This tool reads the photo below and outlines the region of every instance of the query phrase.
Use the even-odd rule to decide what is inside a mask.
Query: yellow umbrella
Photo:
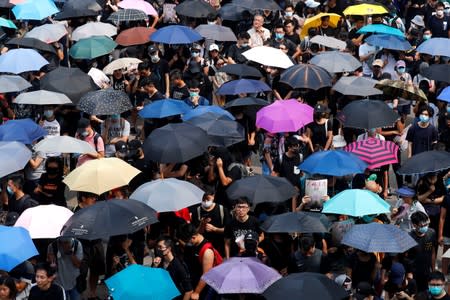
[[[127,185],[140,171],[122,160],[117,158],[102,158],[88,161],[68,174],[63,181],[70,189],[70,190],[90,192],[99,195],[115,188]]]
[[[343,11],[344,15],[363,15],[361,16],[370,15],[384,14],[388,13],[388,11],[384,6],[375,4],[359,4],[357,5],[353,5],[348,7]]]
[[[309,28],[319,27],[321,24],[321,18],[325,16],[330,16],[329,23],[330,26],[335,28],[341,18],[341,16],[337,14],[331,13],[320,13],[316,15],[305,20],[303,27],[301,31],[301,37],[304,38],[308,33]]]

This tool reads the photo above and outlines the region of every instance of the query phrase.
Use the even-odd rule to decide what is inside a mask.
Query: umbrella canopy
[[[32,120],[30,119],[18,119],[16,120],[10,120],[1,125],[0,126],[0,141],[15,141],[20,142],[24,144],[32,144],[32,142],[42,137],[47,135],[46,131]]]
[[[235,75],[242,77],[258,77],[258,78],[262,77],[262,75],[260,71],[254,67],[243,64],[228,64],[219,69],[218,72],[223,72],[228,74]]]
[[[330,150],[326,151],[322,151],[316,152],[311,155],[307,158],[304,161],[299,167],[302,170],[311,174],[315,174],[335,176],[343,176],[353,174],[363,173],[367,167],[367,164],[360,159],[355,155],[350,153],[339,150]]]
[[[15,29],[17,29],[16,25],[11,20],[3,18],[0,17],[0,25],[1,27],[5,27]]]
[[[186,122],[193,125],[198,127],[206,131],[208,135],[213,136],[218,136],[238,138],[244,138],[245,135],[244,128],[237,122],[224,115],[217,114],[212,112],[208,112],[189,119]]]
[[[446,38],[432,38],[423,42],[417,47],[416,51],[420,53],[429,54],[433,56],[449,56],[450,54],[449,50],[450,48],[450,39]]]
[[[143,11],[146,15],[149,15],[158,17],[158,13],[150,3],[146,1],[142,0],[123,0],[118,3],[118,7],[125,9],[135,9]]]
[[[18,92],[31,87],[32,85],[27,81],[20,76],[14,75],[0,75],[0,93]]]
[[[43,90],[37,90],[37,91],[22,93],[17,96],[12,102],[19,104],[42,105],[54,105],[71,104],[72,102],[65,94],[54,92]]]
[[[118,45],[125,46],[140,45],[148,43],[150,39],[150,36],[156,31],[154,28],[140,27],[134,27],[123,31],[119,34],[115,40]]]
[[[90,22],[76,28],[72,33],[71,38],[73,41],[77,41],[81,39],[85,39],[94,36],[106,36],[111,37],[117,35],[117,28],[111,24],[100,22]]]
[[[412,47],[410,43],[403,37],[397,35],[383,34],[375,34],[377,35],[372,35],[367,38],[366,42],[373,46],[381,47],[387,49],[397,50],[402,51],[407,51],[411,49]]]
[[[450,65],[448,64],[433,64],[421,72],[421,75],[426,77],[426,78],[438,81],[447,82],[445,83],[450,83]]]
[[[59,237],[62,229],[64,225],[73,214],[71,210],[61,206],[50,204],[52,205],[41,205],[27,209],[20,215],[15,224],[14,227],[22,227],[27,229],[32,239],[51,239]]]
[[[328,52],[323,52],[313,57],[310,61],[310,63],[321,67],[327,71],[331,73],[335,73],[352,72],[358,68],[361,67],[361,63],[353,56],[351,54],[338,51],[326,51]]]
[[[243,11],[242,7],[235,4],[229,3],[228,3],[224,5],[219,9],[218,13],[224,21],[225,20],[233,21],[237,21],[241,20],[242,16],[242,11]]]
[[[109,21],[117,22],[134,21],[146,20],[149,18],[148,17],[145,12],[135,9],[122,9],[112,13],[108,18]]]
[[[187,207],[201,203],[204,192],[199,188],[193,184],[186,181],[173,178],[166,179],[158,179],[144,184],[140,186],[130,195],[130,199],[134,199],[146,204],[158,212],[166,212],[177,211]]]
[[[229,199],[237,199],[241,197],[246,197],[255,205],[259,203],[270,202],[282,202],[287,200],[298,193],[294,187],[286,178],[262,175],[256,175],[243,178],[233,182],[226,192]]]
[[[368,97],[366,96],[378,95],[383,93],[381,90],[374,88],[375,84],[379,81],[366,77],[350,76],[342,76],[336,83],[333,87],[334,90],[344,95],[350,95]]]
[[[356,225],[352,226],[349,231],[345,233],[341,243],[369,253],[377,252],[390,253],[402,253],[417,245],[417,242],[405,231],[394,225],[388,224],[381,224],[373,222],[375,223]]]
[[[261,229],[266,232],[271,233],[315,233],[326,232],[328,231],[319,219],[308,215],[303,212],[289,212],[281,214],[271,216],[261,225]]]
[[[164,163],[170,163],[185,162],[204,153],[209,145],[209,140],[205,131],[195,126],[184,123],[177,124],[169,124],[154,130],[147,138],[144,143],[144,152],[146,157],[150,158],[154,161]]]
[[[381,24],[371,24],[364,26],[357,31],[358,34],[374,33],[386,35],[393,35],[402,38],[404,38],[404,33],[400,30],[396,28],[387,25]]]
[[[41,69],[41,68],[46,65],[50,63],[36,51],[32,49],[12,49],[5,53],[0,56],[0,72],[18,74],[29,71],[36,71]]]
[[[10,8],[14,6],[14,4],[9,1],[11,0],[0,0],[0,7],[5,8]]]
[[[389,141],[385,141],[375,138],[370,138],[358,142],[358,141],[347,145],[344,149],[358,156],[359,158],[367,163],[369,169],[373,169],[378,168],[385,165],[393,164],[398,162],[397,154],[399,149],[398,145],[393,142]]]
[[[341,16],[337,14],[333,13],[320,13],[306,19],[300,33],[302,39],[306,36],[308,35],[308,30],[311,28],[316,28],[320,26],[321,26],[322,22],[321,18],[324,17],[329,17],[329,24],[332,28],[336,28],[341,18]]]
[[[286,83],[290,86],[295,89],[301,88],[305,88],[315,90],[325,87],[332,86],[332,79],[330,74],[324,69],[320,67],[310,64],[298,64],[289,68],[281,73],[280,82]]]
[[[12,227],[0,225],[0,240],[9,242],[3,242],[0,248],[0,269],[9,272],[16,266],[28,259],[39,254],[27,230],[23,228],[19,227]]]
[[[112,39],[106,36],[92,36],[92,37],[81,39],[71,48],[69,52],[70,56],[76,59],[91,59],[111,53],[117,45]]]
[[[209,14],[215,14],[216,12],[212,6],[209,3],[202,0],[186,0],[188,1],[184,1],[176,6],[174,10],[178,13],[177,14],[189,17],[196,18],[204,18],[208,17]]]
[[[253,97],[245,97],[243,98],[238,98],[226,103],[225,102],[224,108],[228,109],[232,107],[251,106],[265,106],[269,105],[269,102],[265,100]]]
[[[403,175],[408,175],[423,174],[442,171],[450,168],[450,153],[445,151],[427,151],[415,155],[408,159],[397,172],[398,174]]]
[[[390,205],[384,200],[376,194],[368,190],[356,189],[348,189],[343,191],[324,203],[322,213],[339,214],[357,217],[360,217],[368,215],[376,215],[390,212]]]
[[[60,236],[69,237],[73,237],[87,240],[104,239],[117,235],[130,234],[135,232],[147,226],[158,222],[156,212],[151,208],[143,203],[135,200],[112,199],[107,201],[100,201],[90,206],[77,211],[65,224]]]
[[[269,132],[273,133],[282,132],[295,132],[313,121],[313,117],[314,109],[309,105],[300,103],[296,100],[290,99],[292,100],[279,100],[261,109],[257,112],[256,125],[261,128],[265,129]]]
[[[98,115],[108,115],[119,114],[129,110],[133,108],[133,107],[128,96],[125,92],[110,88],[106,89],[103,89],[86,93],[85,95],[81,97],[80,101],[77,106],[80,110],[85,112],[89,114]]]
[[[420,101],[427,100],[427,98],[423,91],[417,86],[412,84],[408,84],[408,83],[404,81],[398,80],[383,79],[379,83],[375,85],[375,88],[382,90],[384,94],[397,98],[404,98],[404,99]]]
[[[211,269],[200,278],[214,289],[219,294],[262,294],[268,287],[281,278],[281,275],[272,268],[265,265],[257,258],[247,257],[232,257],[223,263]]]
[[[231,120],[235,120],[234,116],[232,114],[220,107],[215,105],[211,105],[213,106],[199,106],[196,108],[189,111],[185,114],[182,117],[183,121],[186,121],[198,116],[199,116],[208,112],[211,112],[215,114],[220,115],[227,117]]]
[[[234,5],[240,6],[246,9],[251,10],[267,10],[276,11],[281,10],[281,8],[275,1],[271,0],[241,0],[237,1],[235,0],[231,2]]]
[[[290,58],[281,50],[276,48],[265,46],[258,46],[250,49],[242,53],[243,56],[249,60],[256,62],[262,65],[281,68],[284,69],[288,68],[294,65]],[[270,60],[266,59],[270,57]]]
[[[13,12],[17,20],[41,20],[59,12],[59,11],[54,2],[50,0],[29,0],[17,5],[12,8],[12,12]]]
[[[146,266],[142,266],[137,264],[133,264],[112,276],[105,281],[106,284],[110,293],[114,299],[172,299],[180,295],[180,293],[176,287],[168,271],[161,268],[151,268]],[[153,284],[149,284],[150,281]]]
[[[49,44],[58,41],[64,36],[68,33],[67,32],[66,28],[63,24],[57,23],[55,24],[46,24],[33,28],[32,30],[25,34],[25,37],[31,38],[35,38]]]
[[[208,39],[218,41],[229,41],[234,42],[238,40],[232,30],[228,27],[223,26],[214,24],[203,24],[198,26],[195,29],[200,35],[206,39]]]
[[[0,166],[0,178],[15,172],[23,169],[31,158],[31,151],[23,144],[19,142],[0,142],[0,160],[2,163]]]
[[[187,105],[184,101],[173,99],[165,99],[163,100],[155,101],[149,104],[145,105],[143,109],[139,111],[139,116],[142,118],[156,118],[158,119],[176,115],[184,114],[190,111],[191,107]]]
[[[349,6],[343,11],[343,14],[347,16],[348,15],[363,15],[361,16],[370,15],[381,14],[385,14],[389,13],[387,9],[383,6],[379,4],[374,4],[364,3],[366,4],[361,4]]]
[[[442,90],[440,94],[438,95],[437,99],[442,101],[449,102],[450,104],[450,87],[446,87],[446,88]]]
[[[103,70],[103,72],[107,75],[112,75],[114,71],[114,70],[118,70],[121,69],[125,71],[133,69],[137,69],[137,65],[143,61],[136,58],[130,58],[126,57],[124,58],[120,58],[113,61],[106,66]]]
[[[90,91],[96,90],[97,87],[90,77],[79,69],[75,68],[58,67],[58,68],[46,74],[41,80],[41,89],[57,92],[63,93],[71,99],[74,104],[77,104],[81,96]]]
[[[294,273],[280,279],[270,286],[263,294],[266,300],[271,300],[290,299],[294,295],[301,295],[301,300],[341,300],[348,297],[348,294],[344,288],[336,283],[325,275],[318,273],[302,272],[304,273]]]
[[[391,126],[399,119],[399,115],[392,110],[391,108],[382,101],[378,100],[360,100],[351,102],[345,106],[342,112],[341,119],[346,127],[356,128],[371,129],[381,127]]]
[[[85,141],[68,136],[62,135],[64,136],[53,136],[50,138],[43,139],[34,146],[34,151],[40,151],[44,153],[81,153],[79,154],[88,153],[95,153],[96,151],[93,146]]]
[[[204,39],[201,35],[194,30],[186,26],[178,25],[170,25],[165,27],[161,28],[154,32],[150,38],[151,41],[159,43],[168,44],[188,44]],[[197,1],[203,1],[199,0]]]
[[[333,37],[318,35],[317,35],[310,39],[311,44],[312,43],[318,44],[329,48],[340,50],[345,50],[347,46],[347,44],[343,41],[337,39]]]
[[[5,44],[11,46],[16,46],[19,48],[30,48],[46,52],[48,52],[56,54],[56,51],[54,47],[40,40],[35,38],[24,37],[22,38],[13,38],[7,41]]]
[[[237,95],[243,93],[258,93],[267,91],[271,91],[271,88],[265,83],[263,81],[250,79],[241,79],[229,81],[221,85],[221,86],[216,92],[217,95]]]
[[[58,20],[63,20],[82,17],[88,17],[97,16],[102,9],[102,7],[94,0],[66,0],[60,13],[56,14],[55,19]]]

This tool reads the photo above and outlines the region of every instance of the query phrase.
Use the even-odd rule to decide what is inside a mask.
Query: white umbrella
[[[144,184],[139,187],[130,195],[130,199],[134,199],[144,203],[159,212],[165,212],[176,211],[197,204],[201,203],[204,192],[196,186],[188,182],[172,178],[166,179],[159,179]]]
[[[28,88],[32,86],[31,84],[20,76],[16,75],[0,75],[0,93],[16,92],[21,91]]]
[[[347,46],[345,42],[340,40],[333,37],[318,35],[317,35],[312,38],[311,37],[310,43],[313,43],[321,45],[330,48],[341,50],[345,50]]]
[[[59,237],[62,229],[64,225],[73,214],[73,212],[66,208],[61,206],[50,204],[52,205],[41,205],[26,209],[17,220],[14,227],[22,227],[28,230],[32,239],[50,239]]]
[[[91,68],[88,73],[88,74],[92,79],[97,86],[102,89],[109,87],[110,81],[110,80],[106,74],[100,70],[96,68]]]
[[[88,38],[92,36],[107,36],[111,37],[117,34],[117,28],[114,26],[110,24],[101,22],[91,22],[76,28],[72,33],[71,38],[73,41],[77,41],[84,38]]]
[[[0,142],[0,178],[22,169],[23,169],[28,162],[31,158],[31,151],[23,144],[19,142]]]
[[[38,39],[46,43],[52,43],[57,41],[67,34],[67,32],[66,28],[63,24],[57,23],[55,24],[47,24],[36,27],[32,29],[32,30],[25,34],[25,37],[34,38]]]
[[[42,90],[37,91],[22,93],[13,100],[13,102],[19,104],[42,105],[54,105],[69,104],[73,102],[64,94],[50,91]]]
[[[294,65],[290,58],[281,50],[276,48],[264,46],[258,46],[246,51],[241,54],[249,60],[253,61],[266,66],[276,67],[286,69]]]
[[[129,70],[133,68],[137,68],[137,65],[143,61],[136,58],[120,58],[113,61],[106,66],[103,70],[103,72],[107,75],[112,75],[115,69],[116,70],[122,69],[125,70]]]
[[[86,142],[69,136],[53,136],[50,138],[46,138],[42,140],[34,146],[34,151],[40,151],[46,153],[94,153],[96,152],[93,146]]]

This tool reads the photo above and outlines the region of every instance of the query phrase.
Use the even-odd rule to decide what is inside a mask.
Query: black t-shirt
[[[450,196],[448,195],[446,195],[442,204],[442,207],[446,209],[447,210],[446,217],[444,223],[443,235],[446,237],[450,237]]]
[[[67,205],[66,200],[64,194],[65,188],[65,184],[62,182],[63,178],[59,176],[55,178],[49,178],[46,172],[40,176],[39,183],[43,192],[50,195],[50,196],[45,195],[39,192],[39,203],[42,205],[53,204],[62,206],[66,207]]]
[[[235,219],[233,219],[225,226],[224,233],[226,239],[230,239],[230,256],[235,256],[239,253],[239,249],[235,241],[237,237],[244,236],[250,232],[257,232],[258,234],[262,231],[259,226],[259,221],[253,216],[249,216],[245,222],[241,222]]]
[[[172,279],[179,291],[180,291],[181,295],[174,299],[183,299],[183,294],[193,290],[191,279],[187,266],[181,261],[176,257],[169,263],[166,269],[169,273]]]
[[[300,43],[301,42],[299,37],[297,33],[296,35],[295,33],[291,35],[289,35],[285,34],[284,38],[288,40],[289,40],[296,45],[299,45]]]
[[[434,126],[430,124],[425,128],[420,127],[416,122],[409,129],[407,133],[406,139],[408,142],[412,142],[412,156],[423,152],[432,150],[433,148],[432,146],[434,142],[438,140],[438,135],[437,131]]]
[[[274,171],[278,173],[281,177],[285,177],[287,179],[295,186],[300,187],[300,170],[298,167],[301,163],[300,159],[300,155],[297,154],[292,157],[288,157],[285,152],[282,157],[282,161],[280,162],[277,160],[274,167]]]
[[[448,34],[450,23],[449,25],[450,19],[450,18],[446,16],[442,18],[438,18],[437,16],[431,16],[428,23],[428,27],[431,31],[434,38],[435,37],[448,38]]]
[[[168,62],[164,59],[160,59],[159,63],[154,63],[150,62],[150,67],[153,77],[156,81],[157,86],[156,87],[160,92],[161,90],[164,94],[165,93],[166,89],[166,84],[165,77],[166,73],[168,75],[170,71]]]
[[[373,278],[371,277],[377,261],[375,255],[372,253],[370,253],[370,259],[367,261],[361,261],[355,252],[350,259],[350,261],[352,272],[352,287],[356,287],[360,281],[361,282],[365,281],[373,284]]]
[[[183,100],[189,97],[190,95],[187,85],[180,87],[174,86],[171,91],[171,98],[178,100]]]
[[[37,286],[33,286],[30,291],[29,298],[27,299],[32,300],[61,300],[65,299],[64,292],[64,291],[61,286],[52,283],[49,288],[50,289],[44,290],[46,291],[42,290]]]
[[[408,259],[410,259],[412,263],[413,272],[415,276],[428,275],[431,271],[431,265],[433,252],[437,245],[437,240],[435,231],[433,229],[429,228],[427,232],[424,236],[419,236],[414,232],[410,233],[411,237],[419,244],[408,251]]]
[[[236,44],[230,46],[227,53],[227,57],[229,57],[233,59],[236,63],[244,63],[248,60],[241,54],[244,52],[250,49],[250,47],[244,47],[238,48]]]
[[[328,120],[327,123],[321,124],[317,124],[315,121],[309,124],[308,127],[311,131],[311,140],[313,145],[319,145],[323,147],[325,147],[327,140],[327,131],[331,131],[332,129],[332,124],[330,120]]]

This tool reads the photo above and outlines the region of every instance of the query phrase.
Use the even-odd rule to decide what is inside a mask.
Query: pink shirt
[[[101,136],[98,137],[97,142],[97,146],[96,146],[94,141],[95,131],[94,134],[91,135],[86,137],[84,140],[85,141],[89,143],[93,148],[97,150],[97,152],[104,152],[105,150],[105,148],[103,140]],[[80,166],[87,161],[95,159],[90,156],[85,154],[83,154],[78,158],[77,167],[79,167]]]

